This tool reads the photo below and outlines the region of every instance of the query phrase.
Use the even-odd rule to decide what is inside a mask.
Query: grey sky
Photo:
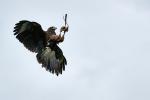
[[[0,52],[0,100],[66,100],[150,100],[150,27],[150,0],[81,0],[43,0],[0,0],[0,13],[1,11],[0,24],[1,29],[0,32],[0,43],[1,47]],[[45,31],[49,26],[54,25],[59,28],[63,23],[62,16],[66,13],[68,13],[68,22],[70,26],[70,30],[66,35],[65,41],[60,45],[68,61],[68,64],[65,71],[61,76],[57,77],[45,71],[37,62],[34,54],[25,49],[21,43],[13,37],[13,28],[15,23],[23,19],[35,21],[41,24]]]

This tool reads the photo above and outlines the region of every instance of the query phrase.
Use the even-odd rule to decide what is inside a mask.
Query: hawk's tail
[[[54,73],[58,76],[60,74],[62,74],[62,71],[65,70],[65,66],[67,63],[66,59],[63,54],[60,48],[56,45],[54,49],[53,50],[49,47],[47,47],[43,50],[42,51],[42,52],[37,54],[36,56],[39,63],[42,64],[42,68],[43,67],[48,71],[52,73]]]

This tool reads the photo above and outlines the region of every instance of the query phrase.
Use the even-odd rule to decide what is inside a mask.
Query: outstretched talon
[[[60,30],[60,32],[65,32],[63,33],[68,32],[68,26],[66,27],[67,26],[62,26]]]

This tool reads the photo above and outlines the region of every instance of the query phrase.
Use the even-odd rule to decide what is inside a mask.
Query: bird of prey
[[[21,20],[23,21],[19,21],[16,25],[15,23],[14,32],[14,34],[19,41],[29,50],[32,52],[35,52],[36,54],[37,61],[48,71],[54,74],[54,72],[57,76],[60,74],[62,74],[62,71],[65,70],[65,65],[67,65],[67,61],[64,55],[63,54],[62,50],[59,48],[58,44],[64,41],[64,36],[65,32],[68,32],[68,26],[62,26],[60,30],[60,34],[58,36],[55,31],[57,28],[53,26],[52,26],[46,31],[43,30],[40,24],[36,22],[32,22],[27,20]],[[64,32],[64,33],[62,36],[61,33]]]

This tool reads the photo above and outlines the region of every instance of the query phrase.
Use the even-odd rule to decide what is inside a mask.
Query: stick
[[[65,22],[65,27],[69,28],[68,27],[70,26],[67,24],[67,15],[66,13],[64,18],[63,16],[63,18]],[[64,36],[65,34],[66,30],[65,32],[64,30]],[[68,30],[69,29],[67,29],[67,30]]]
[[[61,27],[60,32],[60,37],[61,35],[62,30],[64,31],[63,37],[67,31],[68,33],[69,24],[68,26],[67,19],[67,15],[66,13],[64,17],[63,15],[63,19],[65,23],[65,25]],[[66,29],[62,29],[62,28],[64,28]]]
[[[67,14],[65,14],[65,26],[66,28],[67,20]]]

